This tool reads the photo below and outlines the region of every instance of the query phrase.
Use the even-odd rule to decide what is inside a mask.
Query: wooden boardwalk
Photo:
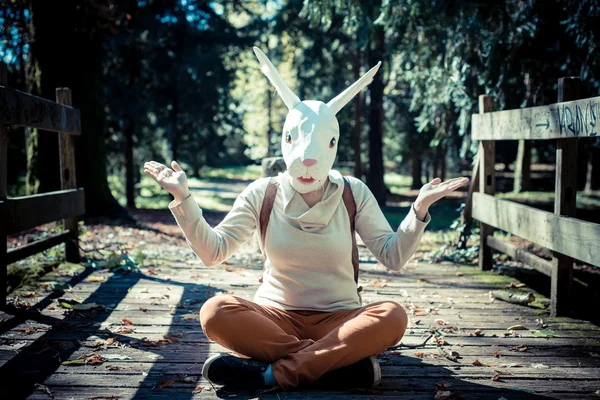
[[[79,276],[59,278],[73,286],[69,292],[51,291],[57,282],[21,290],[16,304],[31,302],[31,312],[10,311],[0,314],[0,399],[49,399],[48,389],[56,399],[159,399],[258,398],[271,399],[324,398],[334,399],[387,397],[402,399],[509,399],[540,398],[577,399],[591,397],[600,389],[600,328],[584,321],[550,317],[543,305],[548,300],[538,295],[533,308],[490,300],[488,291],[506,288],[512,279],[489,273],[481,273],[472,267],[456,267],[452,265],[410,264],[404,271],[392,273],[377,265],[365,249],[361,248],[361,282],[365,288],[364,302],[391,299],[404,305],[412,318],[403,344],[415,344],[423,341],[432,328],[439,333],[423,348],[387,352],[380,355],[384,381],[376,390],[337,392],[286,392],[250,395],[216,392],[201,377],[202,362],[210,355],[224,349],[206,339],[200,328],[197,314],[203,302],[214,295],[229,293],[250,299],[258,286],[259,268],[243,268],[260,261],[260,256],[249,249],[222,267],[202,268],[188,249],[187,258],[179,262],[167,262],[155,257],[138,273],[124,275],[87,268]],[[61,308],[58,298],[87,304],[78,310]],[[457,357],[456,361],[445,358],[435,342],[444,343],[444,354]],[[551,329],[558,336],[549,338],[537,336]],[[506,330],[513,325],[521,325],[528,330]],[[176,245],[185,250],[185,242],[178,238]]]

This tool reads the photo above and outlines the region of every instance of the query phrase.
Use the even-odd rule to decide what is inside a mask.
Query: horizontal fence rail
[[[473,193],[473,218],[487,224],[535,243],[539,245],[582,261],[600,267],[600,224],[596,224],[569,217],[564,217],[528,206],[505,200],[498,199],[493,196],[480,193]]]
[[[83,188],[77,188],[22,197],[10,198],[0,202],[0,207],[5,207],[3,220],[7,234],[13,234],[28,229],[48,223],[71,217],[79,216],[85,214],[85,197]]]
[[[67,133],[75,135],[81,135],[80,122],[80,111],[68,105],[61,104],[10,88],[0,86],[0,119],[2,124],[28,127],[57,132]]]
[[[591,137],[600,136],[600,96],[586,99],[565,102],[544,106],[476,114],[472,115],[472,138],[476,140],[516,140],[521,139],[534,140],[544,140],[577,137]]]

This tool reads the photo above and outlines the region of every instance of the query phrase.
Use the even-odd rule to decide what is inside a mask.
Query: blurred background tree
[[[381,205],[437,176],[444,178],[469,170],[477,145],[470,140],[470,116],[477,111],[477,96],[484,93],[495,96],[497,110],[555,103],[558,77],[573,75],[581,77],[590,97],[600,94],[599,58],[597,54],[600,0],[491,0],[486,2],[465,0],[393,0],[371,1],[332,0],[240,1],[166,0],[65,0],[58,5],[42,0],[10,0],[0,4],[0,56],[9,66],[11,86],[53,99],[55,87],[67,86],[73,89],[74,106],[81,109],[84,134],[78,138],[77,181],[86,188],[88,215],[127,216],[126,207],[165,206],[144,204],[142,164],[151,159],[168,164],[173,158],[180,162],[192,178],[212,176],[211,168],[254,165],[267,156],[279,155],[280,132],[287,110],[260,70],[250,47],[257,45],[267,53],[290,86],[302,99],[330,100],[380,60],[384,63],[372,84],[338,114],[342,135],[335,167],[365,180]],[[47,165],[56,164],[56,134],[32,132],[25,133],[11,132],[9,181],[13,195],[56,190],[59,177]],[[507,142],[498,142],[497,157],[501,169],[515,177],[498,189],[508,192],[542,190],[552,185],[552,179],[532,180],[532,165],[552,165],[555,151],[552,142]],[[580,142],[580,188],[592,193],[600,188],[600,147],[598,139]]]

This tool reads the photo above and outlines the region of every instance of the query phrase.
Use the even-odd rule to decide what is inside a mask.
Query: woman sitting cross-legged
[[[388,268],[398,270],[407,262],[414,252],[430,218],[428,211],[430,205],[467,182],[468,178],[459,178],[442,183],[437,178],[424,186],[397,231],[391,228],[368,187],[359,179],[343,176],[332,167],[337,151],[339,128],[335,115],[350,99],[370,82],[379,64],[341,94],[326,104],[318,101],[300,101],[285,84],[263,52],[254,48],[263,70],[289,109],[282,136],[282,153],[288,170],[273,178],[261,178],[250,184],[237,198],[232,209],[218,226],[210,228],[188,188],[186,175],[174,160],[169,167],[153,161],[145,163],[145,172],[175,197],[169,207],[194,253],[208,266],[217,265],[225,260],[256,233],[260,234],[260,246],[265,257],[262,281],[252,301],[229,295],[214,296],[201,307],[200,322],[207,337],[232,351],[237,355],[220,354],[210,357],[203,365],[203,376],[214,384],[248,388],[258,388],[275,385],[284,390],[310,385],[338,388],[375,386],[381,379],[380,367],[375,358],[377,354],[400,341],[407,327],[407,314],[398,303],[386,301],[363,305],[357,288],[358,254],[354,237],[355,231],[379,261]]]

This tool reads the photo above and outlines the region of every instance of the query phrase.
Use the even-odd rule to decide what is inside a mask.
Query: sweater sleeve
[[[416,250],[425,228],[432,218],[428,211],[424,222],[418,219],[412,204],[409,212],[396,231],[393,230],[384,215],[370,189],[361,181],[355,178],[348,178],[351,184],[352,191],[356,202],[356,230],[363,241],[379,262],[388,268],[394,270],[398,270],[406,264]]]
[[[264,182],[260,179],[248,186],[236,199],[231,210],[219,224],[213,228],[208,224],[202,215],[202,211],[191,194],[179,203],[174,200],[168,206],[182,231],[190,248],[207,267],[217,265],[224,261],[242,245],[250,239],[258,226],[258,213],[260,209],[258,194]]]

